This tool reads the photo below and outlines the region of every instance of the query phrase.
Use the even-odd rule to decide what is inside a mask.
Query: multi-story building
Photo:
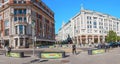
[[[55,30],[54,25],[55,27],[54,20],[54,12],[44,3],[40,0],[0,0],[0,41],[2,46],[6,46],[7,45],[11,46],[15,48],[24,47],[29,46],[27,45],[32,44],[32,42],[34,39],[35,36],[36,44],[48,43],[51,43],[55,41]]]
[[[93,43],[91,42],[96,43],[105,42],[105,37],[106,37],[108,32],[111,30],[112,30],[117,33],[118,36],[120,36],[120,28],[119,30],[120,24],[120,19],[117,18],[109,15],[107,14],[102,13],[94,11],[83,9],[85,8],[81,7],[81,11],[72,18],[70,20],[68,23],[64,24],[65,25],[61,27],[58,33],[58,37],[61,39],[58,39],[62,41],[66,39],[67,39],[66,36],[67,35],[69,34],[72,39],[74,43],[79,43],[77,44],[82,43],[80,44],[89,43]]]

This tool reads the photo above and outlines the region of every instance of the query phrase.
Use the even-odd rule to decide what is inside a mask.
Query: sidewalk
[[[72,53],[67,53],[68,56],[64,58],[58,59],[38,59],[40,58],[30,56],[30,57],[19,58],[7,57],[3,55],[0,55],[0,64],[120,64],[120,60],[119,62],[120,56],[120,48],[115,48],[113,49],[112,49],[108,52],[101,54],[92,55],[88,55],[88,53],[86,52],[81,52],[81,53],[77,55],[73,55]]]

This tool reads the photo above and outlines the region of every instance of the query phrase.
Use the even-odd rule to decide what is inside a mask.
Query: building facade
[[[105,42],[105,37],[106,37],[108,32],[111,30],[112,30],[117,33],[118,36],[120,36],[120,19],[117,18],[110,15],[94,11],[83,9],[85,8],[81,7],[81,11],[76,14],[75,16],[70,19],[68,23],[64,24],[65,25],[61,27],[58,33],[58,37],[60,41],[62,41],[68,38],[65,38],[68,36],[65,36],[69,34],[72,39],[73,43],[81,44],[92,43],[98,43]],[[70,26],[70,27],[67,26],[71,25]]]
[[[35,40],[37,44],[48,43],[56,42],[55,41],[55,30],[54,25],[55,27],[54,20],[54,12],[44,3],[40,0],[0,0],[0,43],[1,41],[0,45],[3,47],[7,45],[11,46],[15,48],[25,47],[28,46],[34,42],[31,41]]]

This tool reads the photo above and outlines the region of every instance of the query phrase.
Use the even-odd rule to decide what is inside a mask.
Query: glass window
[[[18,17],[19,21],[22,21],[22,17]]]
[[[21,2],[23,1],[18,1],[19,4],[23,3]]]
[[[23,38],[20,38],[20,46],[23,46]]]
[[[19,14],[22,14],[22,9],[20,9],[18,10]]]
[[[14,17],[14,21],[17,21],[17,17]]]
[[[14,9],[14,13],[16,16],[17,13],[17,9]]]
[[[26,9],[23,9],[23,14],[26,14]]]
[[[87,24],[89,24],[89,21],[87,21]]]
[[[9,34],[9,29],[5,29],[5,36],[8,36]]]
[[[15,34],[18,34],[17,30],[18,32],[17,27],[18,26],[15,26]]]
[[[89,25],[86,27],[89,28]]]
[[[91,28],[92,28],[91,24],[90,27]]]
[[[25,33],[26,35],[27,28],[26,30],[26,26],[24,26]]]
[[[93,19],[97,19],[97,17],[93,17]]]
[[[92,24],[97,25],[97,23],[95,22]]]
[[[22,34],[23,34],[23,25],[19,25],[19,33]]]
[[[17,1],[16,0],[13,1],[16,5]]]
[[[97,26],[94,26],[94,28],[97,28]]]
[[[26,17],[24,17],[24,22],[26,22]]]
[[[7,20],[5,20],[5,27],[8,27],[9,25],[9,21]]]
[[[91,25],[91,20],[90,23]]]

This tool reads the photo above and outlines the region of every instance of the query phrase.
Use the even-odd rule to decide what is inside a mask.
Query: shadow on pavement
[[[22,58],[27,58],[32,56],[25,56]]]
[[[65,58],[71,56],[69,55],[65,55]]]
[[[49,60],[47,60],[42,60],[39,62],[45,62]]]
[[[30,63],[38,62],[40,59],[33,59],[35,60],[31,60]]]
[[[79,51],[75,54],[78,55],[82,52]]]

